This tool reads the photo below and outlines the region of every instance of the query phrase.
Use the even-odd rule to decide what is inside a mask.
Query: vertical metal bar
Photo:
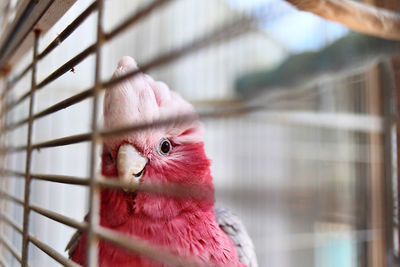
[[[38,48],[38,44],[40,32],[39,30],[35,30],[34,33],[33,59],[32,67],[31,80],[31,90],[29,104],[29,117],[28,128],[27,141],[26,158],[25,181],[24,201],[23,224],[22,250],[22,261],[21,266],[24,267],[28,266],[28,252],[29,220],[29,216],[30,188],[31,174],[30,176],[31,158],[31,154],[32,150],[31,146],[32,132],[33,119],[34,97],[34,93],[36,89],[36,71]]]
[[[3,142],[1,143],[2,147],[1,146],[2,150],[5,146],[5,144],[4,140],[6,137],[6,135],[7,131],[3,130],[6,128],[7,122],[6,120],[8,112],[7,97],[8,92],[9,92],[13,85],[7,80],[7,82],[6,87],[5,87],[3,92],[0,97],[1,108],[0,111],[1,122],[0,129],[4,129],[2,130],[0,130],[0,137]],[[1,153],[0,154],[2,160],[4,158],[6,153]]]
[[[398,95],[392,75],[390,75],[391,69],[384,61],[381,65],[380,73],[383,75],[380,79],[382,86],[383,115],[385,119],[383,140],[384,138],[384,155],[385,173],[384,177],[386,186],[385,187],[385,203],[384,207],[385,217],[385,229],[387,260],[387,266],[389,267],[395,260],[396,253],[393,241],[394,241],[394,217],[396,213],[394,204],[397,199],[397,189],[398,163],[397,161],[398,149],[396,144],[398,139],[396,122],[392,118],[397,118],[398,108]]]
[[[397,235],[395,229],[398,229],[399,213],[400,172],[399,147],[399,127],[398,123],[399,119],[400,103],[400,58],[396,57],[390,59],[389,64],[383,63],[381,73],[385,75],[381,77],[383,91],[386,97],[384,105],[386,114],[385,132],[387,155],[387,161],[386,190],[385,194],[386,196],[385,215],[386,223],[386,248],[388,260],[386,266],[400,266],[399,259],[399,255],[398,246],[394,244],[400,242],[400,237],[398,232]]]
[[[2,195],[6,185],[5,184],[4,173],[0,173],[0,188],[4,189],[0,191],[0,237],[4,234],[5,230],[5,228],[4,230],[5,224],[3,218],[3,213],[5,213],[6,207],[6,202]],[[3,114],[0,119],[1,119],[1,127],[6,124],[6,113],[2,110],[7,110],[6,99],[5,94],[4,97],[0,97],[0,101],[2,113]],[[3,167],[4,169],[5,165],[4,165],[6,154],[4,153],[0,153],[0,163]],[[0,138],[0,142],[1,148],[4,148],[6,135],[2,134]],[[0,246],[0,258],[2,259],[4,256],[4,246],[2,243]],[[10,89],[10,85],[7,80],[6,88],[5,86],[4,91],[6,92]]]
[[[101,48],[104,41],[104,34],[102,22],[103,18],[103,0],[97,0],[97,9],[98,13],[97,20],[97,41],[95,47],[96,64],[95,67],[95,85],[93,89],[92,127],[91,157],[90,162],[90,181],[89,204],[89,218],[87,246],[87,267],[94,267],[98,265],[98,239],[94,230],[99,224],[99,217],[100,189],[97,182],[96,165],[96,158],[97,154],[96,151],[97,143],[100,139],[100,134],[97,126],[98,110],[98,99],[101,88]]]
[[[357,169],[357,189],[358,196],[356,199],[356,208],[359,207],[357,217],[357,226],[360,230],[364,229],[368,229],[368,225],[371,207],[372,206],[369,201],[369,192],[368,187],[369,183],[360,177],[367,177],[370,179],[376,179],[376,175],[375,172],[379,170],[377,164],[367,164],[359,162],[361,163],[356,163]],[[371,114],[379,116],[381,111],[375,107],[380,107],[381,98],[374,97],[377,93],[373,91],[378,88],[371,88],[371,86],[366,79],[374,74],[375,68],[368,74],[356,74],[353,86],[358,89],[356,98],[359,102],[359,108],[356,112]],[[371,145],[381,141],[380,139],[380,135],[372,133],[355,133],[356,140],[356,144],[370,144]],[[357,247],[359,250],[360,262],[361,262],[360,266],[368,267],[370,264],[368,261],[368,242],[360,242]],[[378,150],[371,148],[374,146],[369,146],[369,153],[367,155],[372,162],[374,157],[377,157]],[[361,155],[364,153],[358,145],[356,147],[357,151],[357,155]]]

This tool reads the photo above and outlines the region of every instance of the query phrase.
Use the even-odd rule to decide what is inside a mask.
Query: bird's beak
[[[128,144],[124,144],[119,147],[117,158],[117,166],[119,179],[127,183],[132,184],[139,184],[144,173],[146,164],[148,160],[137,151],[132,145]],[[132,192],[132,190],[124,189],[126,191]]]

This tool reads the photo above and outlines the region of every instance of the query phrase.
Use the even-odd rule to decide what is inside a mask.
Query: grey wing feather
[[[244,264],[249,267],[258,267],[254,246],[243,224],[239,218],[234,214],[230,211],[221,207],[215,207],[216,219],[219,225],[224,232],[231,238],[237,249],[238,254],[240,262]]]
[[[82,231],[77,230],[71,238],[66,247],[65,250],[66,251],[68,252],[69,258],[72,258],[73,255],[80,242],[81,237],[82,233]]]
[[[81,236],[82,236],[82,232],[81,230],[77,230],[73,235],[67,245],[65,249],[66,252],[67,250],[70,259],[73,255],[80,242]],[[84,218],[85,221],[88,221],[88,213]]]

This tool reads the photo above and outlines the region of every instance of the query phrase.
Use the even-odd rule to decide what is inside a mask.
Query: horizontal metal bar
[[[25,67],[21,73],[12,78],[12,80],[10,82],[10,88],[14,86],[24,75],[28,73],[28,72],[32,67],[33,64],[31,62],[29,65]]]
[[[24,172],[11,170],[7,169],[0,169],[0,174],[4,176],[12,176],[21,177],[25,177],[26,174]]]
[[[91,140],[90,139],[90,133],[85,133],[87,134],[83,134],[73,135],[61,138],[51,140],[40,143],[35,144],[31,145],[32,149],[37,149],[53,147],[62,146],[79,143],[82,142]]]
[[[89,179],[85,178],[80,178],[71,176],[57,175],[51,175],[37,174],[33,174],[32,172],[31,177],[31,178],[39,180],[48,181],[53,182],[66,184],[81,185],[85,185],[85,186],[89,185]]]
[[[43,80],[37,85],[36,90],[38,90],[42,88],[58,78],[70,70],[85,59],[94,52],[95,48],[94,44],[87,48],[70,60],[53,72]],[[8,104],[7,105],[8,111],[15,107],[21,103],[30,96],[31,92],[29,91],[28,91],[15,101]]]
[[[69,176],[52,174],[39,174],[31,173],[30,176],[34,179],[47,181],[61,183],[67,184],[82,185],[87,185],[90,183],[89,182],[88,178],[82,178],[73,176]],[[0,169],[0,173],[4,175],[13,175],[17,177],[23,178],[27,175],[23,172],[14,171],[10,170]]]
[[[241,116],[250,113],[270,109],[269,105],[241,105],[243,106],[226,107],[196,114],[186,114],[156,121],[150,123],[136,124],[123,126],[110,129],[104,129],[99,133],[103,138],[133,132],[143,131],[160,127],[174,123],[175,121],[179,121],[183,123],[188,123],[199,119],[203,120]],[[341,122],[334,124],[321,123],[321,125],[316,124],[316,126],[326,127],[349,128],[349,130],[366,131],[379,131],[379,124],[382,121],[374,117],[362,116],[348,116],[341,114],[338,118]],[[54,147],[68,145],[91,140],[91,133],[86,133],[84,134],[74,135],[48,141],[32,145],[32,149],[38,149],[50,147]],[[280,112],[278,111],[274,116],[270,116],[271,120],[276,119],[284,121],[295,120],[292,122],[296,122],[296,118],[299,118],[298,123],[302,124],[307,122],[298,114],[292,113],[283,113],[279,116]],[[347,122],[343,119],[351,119],[370,120],[370,128],[353,127],[349,127]],[[7,152],[23,151],[27,149],[26,145],[6,148],[2,149]],[[310,117],[312,115],[313,120],[318,119],[318,120],[323,119],[326,114],[314,114],[310,113]],[[289,114],[294,114],[293,118],[286,117]],[[330,116],[331,120],[333,115],[329,115]],[[343,126],[339,123],[343,122]],[[371,122],[375,119],[374,123]]]
[[[168,125],[178,120],[181,122],[190,122],[198,119],[199,118],[206,119],[222,117],[230,117],[245,114],[251,111],[255,111],[263,109],[265,107],[257,106],[245,106],[241,107],[225,108],[216,111],[206,112],[199,115],[195,114],[194,113],[170,118],[156,121],[151,123],[147,123],[131,125],[109,129],[101,131],[101,136],[104,137],[118,135],[130,132],[142,131]],[[74,135],[57,139],[50,140],[45,142],[34,144],[30,147],[33,149],[37,149],[61,146],[68,145],[91,140],[91,133],[86,133],[84,134]],[[2,150],[8,152],[14,152],[23,151],[29,148],[25,145],[21,146],[13,147],[7,147]]]
[[[155,59],[151,61],[142,68],[142,70],[147,70],[153,67],[164,64],[185,55],[185,54],[205,46],[215,39],[219,39],[226,36],[227,28],[236,28],[233,26],[238,26],[238,20],[235,23],[229,24],[229,27],[225,26],[202,39],[203,40],[198,40],[177,50]],[[54,140],[34,145],[31,147],[34,149],[64,145],[90,140],[90,134],[84,134],[82,135],[72,136]],[[73,104],[82,100],[90,96],[89,90],[82,92],[74,97],[61,102],[57,106],[53,106],[51,110],[48,109],[39,114],[43,116],[55,111]],[[42,82],[39,86],[44,86],[52,80],[61,75],[61,72],[66,70],[66,64],[68,68],[72,67],[71,61],[75,61],[76,57],[57,70]],[[131,77],[139,73],[139,71],[134,71],[122,76],[108,81],[103,84],[104,87],[108,87],[120,82],[124,79]],[[17,147],[5,149],[8,151],[21,151],[27,149],[26,145]],[[14,105],[22,102],[24,98],[28,97],[30,93],[29,92],[21,97]],[[85,54],[94,49],[93,45],[85,50]],[[27,121],[25,118],[24,120],[17,124],[21,125]],[[110,132],[109,131],[104,134],[109,136]],[[143,128],[139,126],[133,128]],[[120,133],[125,131],[120,129]],[[78,59],[81,59],[78,54]],[[132,129],[128,131],[135,131]],[[240,22],[244,22],[241,19]]]
[[[4,267],[8,267],[7,266],[4,259],[3,258],[3,257],[0,253],[0,266]]]
[[[57,103],[41,111],[34,115],[33,114],[33,119],[35,120],[66,108],[86,99],[91,96],[93,92],[92,89],[88,89],[71,97]],[[3,132],[12,130],[20,126],[21,126],[29,121],[29,118],[25,118],[15,123],[8,125],[5,126],[2,130]]]
[[[102,137],[106,137],[123,134],[131,132],[143,131],[172,124],[176,121],[183,123],[189,123],[196,120],[201,119],[209,119],[223,117],[231,117],[238,116],[252,112],[261,110],[267,108],[262,106],[256,105],[252,106],[248,105],[243,105],[245,106],[237,107],[223,108],[216,110],[194,114],[195,113],[190,114],[182,115],[159,120],[149,123],[137,124],[124,126],[120,127],[116,127],[111,129],[106,129],[101,132]]]
[[[42,59],[67,38],[97,9],[97,2],[94,2],[85,10],[71,23],[42,51],[38,56],[38,60]],[[141,9],[136,13],[107,34],[105,36],[105,40],[110,40],[114,37],[122,32],[137,22],[141,19],[149,15],[152,11],[170,1],[171,0],[156,0],[151,3],[147,6]],[[10,82],[13,84],[20,80],[31,68],[33,64],[30,64],[18,75]]]
[[[4,214],[3,214],[1,215],[0,216],[0,220],[1,220],[10,226],[15,230],[21,234],[23,233],[22,229],[23,228],[19,226],[15,221]]]
[[[65,73],[69,71],[74,67],[85,59],[95,51],[95,44],[92,45],[88,47],[80,53],[64,64],[39,83],[37,86],[37,90],[38,89],[42,88],[51,82],[58,78]]]
[[[254,20],[253,18],[245,17],[224,25],[210,33],[189,43],[170,52],[162,55],[141,66],[140,70],[131,71],[125,74],[118,77],[111,78],[110,80],[103,83],[103,87],[107,88],[112,86],[136,75],[141,72],[150,70],[150,69],[166,64],[183,57],[195,51],[199,50],[208,46],[211,44],[219,42],[223,40],[230,39],[245,32],[249,31]]]
[[[6,112],[8,112],[21,103],[29,97],[30,93],[30,91],[29,91],[25,93],[16,100],[10,103],[8,103],[6,104],[7,108]],[[3,113],[2,113],[1,116],[5,114]]]
[[[213,198],[213,191],[208,189],[203,188],[196,186],[182,185],[167,183],[169,184],[139,184],[137,185],[129,183],[124,182],[120,179],[116,179],[103,177],[97,179],[98,185],[103,188],[121,189],[125,189],[135,191],[142,191],[163,194],[176,197],[189,197],[195,199],[209,199]],[[67,184],[81,185],[85,186],[89,185],[89,178],[82,178],[71,176],[58,175],[50,174],[37,174],[31,173],[31,178],[35,179],[48,181]],[[25,173],[7,170],[0,170],[0,173],[5,174],[10,174],[15,175],[21,178],[25,178]]]
[[[85,21],[97,8],[97,2],[95,1],[85,10],[71,23],[46,47],[38,56],[39,60],[43,58],[47,55],[59,45],[67,38]]]
[[[1,91],[0,100],[3,101],[4,101],[4,99],[6,96],[8,92],[11,88],[10,84],[8,81],[3,91],[2,93]],[[4,106],[1,108],[4,109]]]
[[[119,77],[113,78],[102,83],[102,88],[106,89],[124,80],[132,77],[142,72],[174,61],[190,53],[205,47],[215,42],[231,38],[248,30],[251,24],[252,20],[248,18],[242,19],[226,25],[209,34],[171,52],[167,53],[155,58],[142,66],[140,70],[133,71]],[[92,96],[93,88],[89,88],[89,89],[58,103],[40,112],[32,117],[35,119],[45,116],[70,106],[86,99],[91,96]],[[89,56],[85,53],[92,53],[94,50],[94,45],[92,45],[79,55],[65,64],[49,76],[38,85],[38,88],[42,87],[53,80],[57,78],[74,66],[70,61],[75,61],[78,56],[82,61],[81,56]],[[9,111],[11,109],[26,99],[31,93],[27,92],[16,101],[7,105]],[[2,130],[12,129],[24,124],[28,121],[28,117],[7,127]],[[65,67],[67,64],[68,68]]]
[[[24,10],[18,10],[23,12],[19,13],[21,16],[15,18],[10,26],[10,30],[7,35],[2,36],[2,41],[0,49],[0,69],[2,70],[6,69],[11,57],[15,55],[14,53],[21,47],[21,45],[27,37],[34,29],[34,28],[37,23],[43,16],[50,7],[53,1],[47,0],[42,1],[23,1],[27,4]],[[18,51],[21,53],[27,50],[23,51]]]
[[[66,39],[97,9],[97,2],[95,1],[85,10],[71,23],[42,51],[38,56],[38,60],[40,60],[46,56]],[[112,31],[105,35],[105,40],[110,40],[117,35],[151,13],[152,11],[170,1],[171,0],[158,0],[154,1],[147,6],[140,10],[132,16],[112,30]],[[20,80],[31,68],[33,64],[29,64],[20,74],[16,76],[12,79],[11,84],[12,85]]]
[[[136,125],[129,125],[124,127],[120,127],[112,129],[103,130],[100,135],[104,137],[115,135],[122,134],[129,132],[141,131],[151,129],[168,125],[178,120],[182,122],[188,122],[196,120],[200,117],[200,118],[205,119],[221,117],[229,117],[241,115],[249,112],[250,111],[255,111],[264,108],[260,106],[244,106],[242,107],[225,108],[217,111],[213,111],[205,113],[199,115],[195,114],[189,114],[170,118],[157,121],[151,123],[147,123]],[[31,149],[39,149],[44,148],[61,146],[68,145],[91,140],[91,133],[86,133],[84,134],[74,135],[44,142],[31,145]],[[29,148],[25,145],[21,146],[4,148],[3,150],[7,152],[14,152],[23,151]]]
[[[76,135],[73,135],[61,138],[54,139],[47,141],[39,143],[34,144],[29,148],[33,149],[38,149],[54,147],[69,145],[92,140],[90,139],[91,135],[89,134],[80,134]],[[8,152],[6,153],[14,152],[18,152],[27,150],[28,148],[25,144],[21,146],[11,147],[7,147],[3,149],[3,152]]]
[[[160,65],[168,63],[192,52],[202,48],[214,42],[217,42],[227,38],[231,38],[249,29],[250,23],[253,21],[247,18],[245,19],[241,19],[231,24],[225,25],[217,30],[208,35],[171,52],[158,57],[146,64],[141,69],[144,71]],[[41,88],[57,78],[69,70],[88,56],[94,52],[95,45],[92,45],[62,66],[51,74],[40,83],[38,85],[38,89]],[[109,38],[111,38],[123,30],[126,26],[123,25],[130,25],[136,21],[141,17],[141,12],[148,12],[164,3],[167,0],[164,0],[149,6],[133,16],[109,33]],[[139,72],[132,72],[125,75],[103,83],[103,87],[108,87],[123,80],[124,79],[135,75]],[[10,103],[8,106],[8,111],[26,99],[31,93],[27,92],[14,102]],[[75,100],[81,101],[91,95],[86,92]],[[26,122],[26,118],[22,121],[18,122],[18,126],[19,126]],[[71,101],[68,104],[71,105],[78,102]],[[64,104],[63,108],[68,107],[67,102],[62,104]],[[46,115],[51,113],[45,113]]]
[[[0,96],[0,100],[4,103],[6,102],[4,100],[9,91],[12,89],[12,84],[11,86],[10,82],[7,82],[7,83],[4,90],[3,91]],[[2,110],[1,114],[3,114],[3,109],[7,108],[5,106],[5,104],[2,108]]]
[[[24,204],[23,200],[20,199],[14,196],[13,196],[2,190],[0,190],[0,198],[7,199],[12,201],[18,204],[23,206]]]
[[[97,7],[97,2],[94,2],[84,11],[71,23],[42,51],[38,56],[37,59],[40,60],[50,53],[53,50],[60,44],[76,30],[80,24],[82,24]],[[12,86],[20,80],[32,67],[32,63],[25,67],[24,69],[21,73],[15,76],[10,82],[10,86]]]
[[[310,249],[314,250],[317,248],[325,247],[327,241],[333,237],[340,237],[352,240],[351,241],[355,246],[356,244],[370,242],[380,240],[379,236],[384,229],[361,229],[359,230],[330,230],[322,232],[313,232],[286,234],[279,234],[275,237],[278,242],[268,242],[269,238],[267,235],[260,241],[266,244],[263,248],[266,253],[286,253],[290,251],[297,251]],[[391,265],[394,267],[395,265]]]
[[[53,211],[42,208],[35,205],[30,205],[29,208],[34,211],[48,218],[63,224],[80,230],[84,230],[87,228],[87,224],[85,222],[81,222],[77,221],[76,220]]]
[[[0,241],[4,246],[13,256],[17,261],[21,263],[22,261],[21,257],[18,253],[17,249],[15,249],[11,243],[3,237],[5,236],[0,236]]]
[[[196,120],[200,117],[196,114],[192,113],[192,114],[177,116],[172,117],[165,119],[163,119],[148,123],[135,124],[125,125],[127,126],[116,127],[109,129],[104,129],[101,133],[102,137],[107,137],[124,134],[126,133],[143,131],[169,125],[177,121],[184,123],[188,123]]]
[[[165,264],[169,266],[196,267],[204,266],[209,266],[211,265],[202,264],[193,259],[182,257],[177,256],[170,252],[165,247],[161,247],[150,244],[146,241],[140,239],[136,237],[129,237],[125,235],[115,231],[99,226],[94,227],[94,231],[97,236],[117,246],[127,249],[132,252],[135,252],[154,260]]]
[[[214,194],[212,190],[193,185],[183,185],[170,183],[164,184],[138,184],[138,185],[127,183],[122,180],[115,177],[108,177],[100,176],[96,182],[98,186],[102,188],[123,189],[133,191],[141,191],[167,195],[173,197],[184,197],[199,200],[212,199],[214,198]],[[38,179],[69,184],[73,184],[86,186],[88,183],[88,178],[83,178],[71,176],[66,176],[50,174],[42,175],[44,174],[31,174],[31,176],[34,180],[37,176]],[[268,192],[269,196],[278,193],[273,190],[264,191],[266,190],[256,190],[249,188],[245,188],[241,187],[239,190],[245,195],[252,196],[247,199],[259,199]],[[237,195],[237,189],[216,188],[220,196],[227,197],[231,197]],[[289,191],[281,192],[280,193],[286,196],[290,196],[294,195],[294,192]],[[16,173],[11,171],[0,170],[1,173]],[[21,172],[17,174],[22,178],[23,178],[25,174]],[[256,180],[260,180],[266,177],[257,177]]]
[[[157,184],[137,184],[137,185],[124,182],[120,179],[117,179],[101,177],[97,179],[97,184],[103,188],[124,189],[134,191],[142,191],[155,193],[162,194],[175,197],[186,197],[194,199],[213,199],[214,195],[213,190],[193,185],[181,185],[169,183]]]
[[[198,116],[194,114],[190,114],[190,115],[171,118],[170,119],[162,120],[152,123],[146,123],[139,125],[131,125],[114,129],[105,130],[100,134],[104,137],[121,134],[125,133],[130,132],[140,131],[150,129],[167,125],[172,123],[178,119],[183,122],[197,120]],[[38,149],[45,148],[62,146],[74,144],[91,140],[91,133],[87,133],[83,134],[73,135],[69,136],[55,139],[31,145],[31,149]],[[8,152],[15,152],[24,151],[29,148],[25,145],[20,146],[12,147],[7,147],[2,150]]]
[[[123,189],[133,191],[141,191],[167,195],[173,197],[184,197],[198,200],[213,199],[214,195],[213,191],[208,189],[193,185],[185,185],[169,183],[165,184],[141,184],[137,185],[124,182],[122,180],[115,177],[109,177],[99,176],[96,182],[98,186],[102,188]],[[273,197],[269,197],[279,194],[286,196],[282,201],[295,202],[299,199],[296,192],[289,190],[261,189],[257,189],[245,187],[235,188],[217,188],[214,189],[221,198],[237,198],[238,193],[242,193],[240,199],[244,201],[264,201],[268,202],[273,201]],[[250,177],[253,179],[258,180],[268,178],[266,177]],[[78,177],[68,176],[70,178],[78,180],[83,179]],[[54,175],[50,174],[48,176],[52,177]],[[273,178],[269,177],[269,179],[277,179]]]
[[[29,234],[28,239],[31,243],[32,243],[38,248],[45,253],[58,262],[64,266],[71,267],[80,267],[80,265],[65,257],[61,254],[46,244],[35,237]]]
[[[92,92],[92,88],[89,89],[84,91],[57,103],[34,115],[33,118],[36,119],[40,118],[66,108],[82,101],[86,99],[91,96],[92,96],[93,90]]]
[[[59,102],[39,112],[32,117],[36,120],[37,119],[69,107],[86,99],[92,95],[93,90],[91,88]],[[212,102],[199,102],[199,105],[224,106],[235,106],[242,105],[244,102],[236,100],[234,101],[229,101],[230,105],[222,101],[216,103]],[[30,118],[26,118],[17,122],[4,127],[3,131],[8,131],[20,126],[28,122]]]
[[[157,0],[153,1],[149,4],[141,9],[136,13],[123,22],[115,28],[110,32],[105,34],[105,40],[110,40],[116,36],[136,23],[143,18],[147,17],[151,12],[171,1],[172,0]]]
[[[0,130],[5,131],[10,131],[15,129],[23,125],[29,121],[29,120],[30,119],[27,118],[23,119],[17,122],[9,124],[10,125],[4,125],[6,126],[2,129]]]
[[[20,97],[16,100],[12,102],[7,104],[7,110],[1,112],[0,117],[4,115],[4,114],[12,109],[29,97],[30,93],[29,91],[25,93]],[[11,88],[11,85],[9,90],[7,90],[3,91],[3,96],[1,97],[5,97],[8,92]],[[29,70],[31,68],[32,64],[31,63],[28,67],[30,68],[26,70]],[[25,71],[21,74],[26,74]],[[7,128],[8,127],[4,128],[7,129]]]
[[[325,128],[330,128],[338,130],[355,131],[368,133],[377,132],[382,132],[384,123],[384,118],[379,116],[349,113],[344,113],[336,112],[338,113],[326,112],[294,111],[287,111],[283,110],[275,111],[270,110],[263,113],[263,114],[259,116],[269,122],[275,122],[284,123],[292,125],[298,125]]]

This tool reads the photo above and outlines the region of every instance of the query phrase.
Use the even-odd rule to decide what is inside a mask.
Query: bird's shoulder
[[[254,247],[252,240],[248,234],[246,229],[240,218],[231,211],[225,208],[216,205],[215,210],[216,218],[217,222],[222,230],[230,237],[236,247],[240,262],[244,264],[249,267],[258,267],[258,265]]]

